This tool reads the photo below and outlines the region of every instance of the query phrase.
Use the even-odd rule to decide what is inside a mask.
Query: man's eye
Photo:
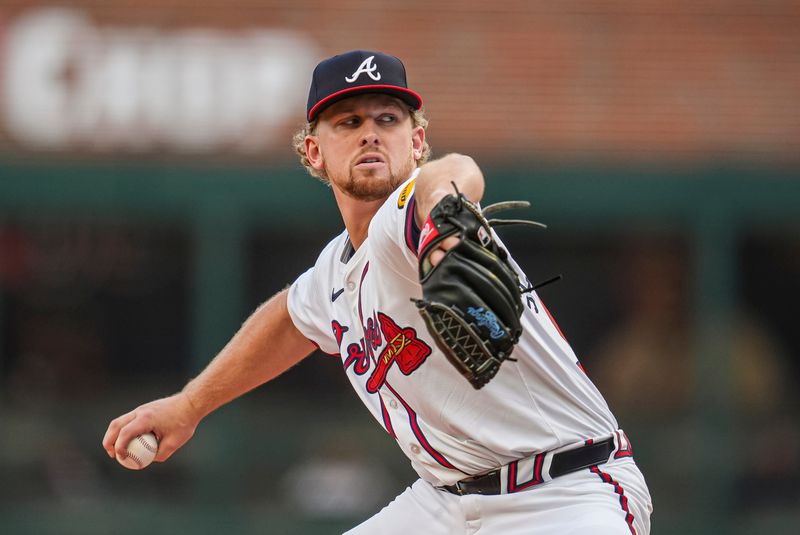
[[[383,123],[392,123],[396,121],[397,120],[395,116],[393,115],[386,114],[381,116],[380,116],[379,120]]]
[[[353,126],[358,125],[360,121],[357,117],[352,117],[342,121],[340,124],[347,126]]]

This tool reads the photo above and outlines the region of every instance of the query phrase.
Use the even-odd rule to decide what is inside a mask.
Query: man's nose
[[[380,141],[379,137],[375,131],[369,128],[366,128],[364,134],[363,132],[361,144],[363,146],[376,146],[380,145]]]

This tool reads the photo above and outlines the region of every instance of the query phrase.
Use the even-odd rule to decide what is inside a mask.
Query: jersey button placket
[[[413,443],[410,447],[411,452],[416,455],[417,455],[420,453],[421,449],[418,445],[414,444]]]

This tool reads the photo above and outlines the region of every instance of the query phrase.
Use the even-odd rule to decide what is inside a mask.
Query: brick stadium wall
[[[293,29],[309,37],[322,56],[357,47],[384,49],[405,59],[411,85],[423,94],[431,121],[429,136],[436,151],[461,150],[492,159],[613,160],[645,159],[672,163],[735,160],[797,165],[800,158],[800,2],[780,0],[676,0],[499,1],[411,0],[402,3],[360,0],[299,0],[290,3],[273,0],[231,0],[224,2],[177,0],[76,0],[59,4],[86,11],[99,27],[151,26],[160,29],[202,27],[236,30],[256,27]],[[7,25],[20,14],[49,2],[7,1],[0,5],[0,18]],[[292,158],[284,143],[276,142],[262,154]],[[287,139],[296,124],[289,120],[278,139]],[[25,151],[6,136],[5,145]]]

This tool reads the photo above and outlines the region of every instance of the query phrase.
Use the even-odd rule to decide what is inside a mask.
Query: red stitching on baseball
[[[152,446],[150,444],[142,435],[138,435],[137,438],[138,442],[146,449],[152,453],[156,454],[157,452],[157,445],[155,448]]]
[[[142,468],[144,464],[141,459],[139,459],[136,455],[129,452],[127,458],[133,459],[136,464],[141,468]]]

